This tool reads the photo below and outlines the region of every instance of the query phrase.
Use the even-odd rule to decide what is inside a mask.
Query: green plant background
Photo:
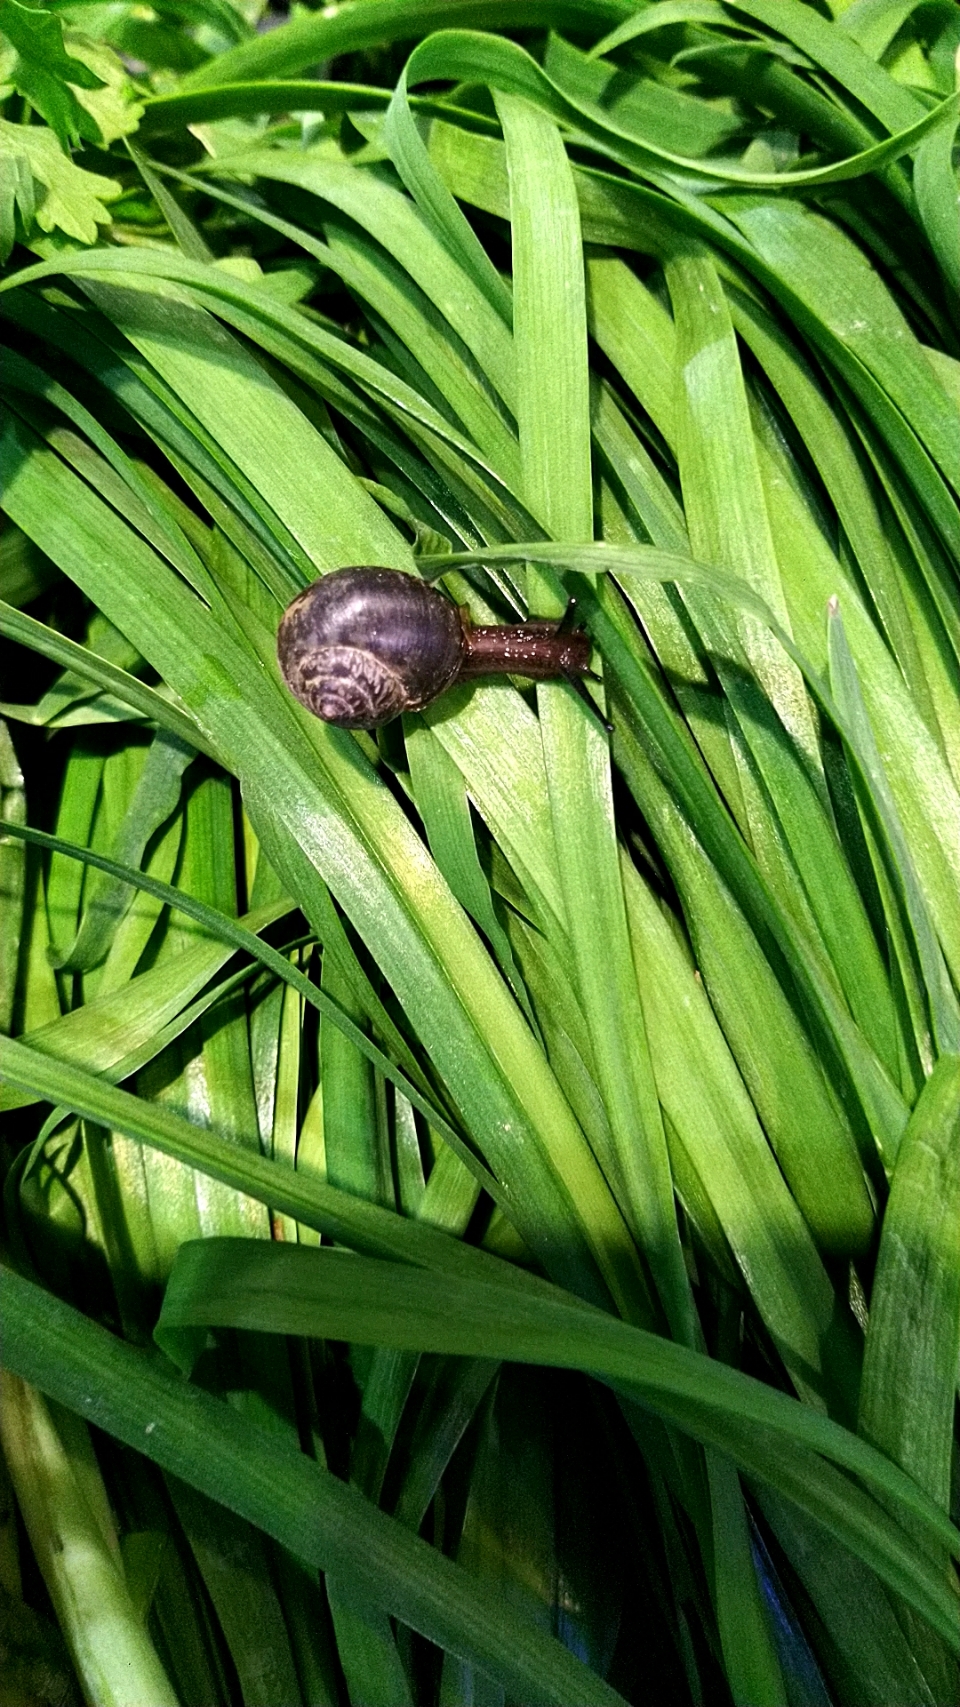
[[[960,244],[954,152],[960,12],[945,0],[654,0],[357,0],[280,19],[221,0],[31,6],[0,0],[0,196],[3,527],[0,551],[0,1131],[4,1169],[2,1444],[21,1515],[0,1556],[14,1672],[28,1698],[197,1705],[731,1702],[741,1707],[954,1703],[958,1689],[956,1390],[960,1352]],[[321,725],[289,697],[273,640],[283,606],[317,575],[346,564],[384,565],[433,579],[478,622],[556,616],[575,595],[598,673],[580,698],[565,683],[471,682],[371,736]]]

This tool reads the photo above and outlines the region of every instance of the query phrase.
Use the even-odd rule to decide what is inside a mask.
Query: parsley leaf
[[[96,122],[80,103],[74,89],[92,90],[101,86],[103,79],[86,64],[68,54],[64,45],[62,23],[53,14],[15,0],[0,0],[0,30],[13,50],[12,64],[4,67],[4,77],[48,123],[65,148],[83,138],[99,142]]]
[[[35,221],[45,233],[57,229],[73,239],[88,244],[96,243],[99,225],[109,224],[111,217],[104,204],[121,193],[121,186],[114,180],[80,169],[64,154],[52,130],[41,125],[15,125],[0,118],[0,264],[7,259],[15,241],[15,211],[18,207],[25,230]]]
[[[94,129],[91,139],[103,147],[122,137],[132,134],[138,127],[144,109],[118,55],[106,44],[94,41],[67,28],[64,32],[64,43],[72,56],[71,65],[81,62],[97,78],[97,87],[75,86],[74,91],[77,101],[93,121]]]

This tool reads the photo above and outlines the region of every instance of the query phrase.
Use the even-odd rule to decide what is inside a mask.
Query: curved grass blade
[[[183,775],[195,757],[195,749],[162,731],[152,740],[140,775],[111,847],[116,863],[139,869],[150,840],[179,806]],[[56,969],[65,972],[87,972],[104,961],[132,899],[135,891],[119,879],[102,875],[100,882],[88,882],[83,915],[75,941],[57,956]]]
[[[538,688],[540,731],[560,872],[574,970],[627,1197],[623,1206],[648,1261],[672,1331],[687,1343],[695,1343],[692,1300],[680,1248],[668,1158],[630,950],[614,828],[609,746],[591,716],[559,683]],[[496,101],[507,144],[514,277],[514,331],[518,371],[517,412],[525,500],[561,536],[590,539],[594,532],[585,292],[578,207],[569,166],[556,125],[524,100],[500,95]],[[534,610],[552,596],[548,581],[531,579],[530,597]]]
[[[33,291],[1,298],[0,314],[63,352],[94,377],[159,447],[205,505],[212,493],[218,522],[229,535],[239,530],[243,538],[253,542],[257,571],[280,605],[310,576],[310,564],[297,542],[218,443],[151,366],[91,303],[78,297],[64,310]],[[174,509],[196,544],[204,549],[208,533],[188,507],[175,505],[168,488],[153,482],[166,506]],[[208,581],[201,590],[211,603],[212,588]]]
[[[874,1234],[874,1212],[863,1172],[881,1193],[885,1183],[872,1138],[847,1119],[826,1075],[823,1054],[797,1010],[789,973],[790,953],[778,954],[777,934],[768,926],[777,917],[757,872],[755,891],[748,881],[738,883],[739,905],[729,886],[740,874],[735,861],[723,859],[723,848],[715,868],[644,747],[642,731],[632,727],[631,708],[618,695],[615,752],[623,774],[646,819],[658,825],[658,844],[678,892],[696,959],[713,1008],[791,1192],[820,1250],[850,1257],[868,1249]],[[701,828],[705,841],[713,841],[708,823]]]
[[[934,1035],[940,1053],[960,1053],[960,1009],[916,874],[907,839],[889,788],[844,631],[838,601],[833,600],[828,615],[831,688],[847,728],[855,739],[855,749],[869,793],[869,802],[881,828],[887,846],[891,877],[895,881],[909,920],[923,976]]]
[[[783,35],[812,59],[869,112],[891,130],[911,122],[917,115],[920,104],[916,97],[864,51],[854,35],[834,26],[800,0],[730,0],[733,11],[745,14],[772,32]]]
[[[795,201],[716,196],[711,203],[688,193],[676,179],[666,190],[579,166],[575,170],[585,240],[659,257],[673,246],[678,232],[718,246],[763,285],[861,401],[929,514],[930,521],[955,559],[960,560],[960,531],[956,503],[923,437],[928,436],[955,472],[960,443],[947,401],[921,372],[923,353],[911,351],[907,365],[899,362],[899,342],[912,338],[896,306],[887,298],[884,314],[894,320],[897,342],[869,341],[874,328],[860,315],[859,291],[878,292],[878,278],[866,258],[845,242],[841,231]],[[431,136],[431,156],[454,193],[503,218],[508,214],[502,145],[494,139],[436,123]],[[824,312],[823,291],[855,266],[858,288],[835,303],[833,312]],[[884,388],[888,376],[907,406],[917,405],[924,417],[914,427]],[[811,269],[816,234],[829,236],[832,247]],[[866,329],[869,338],[861,359],[858,335]]]
[[[144,891],[197,923],[214,938],[248,954],[271,971],[339,1029],[367,1060],[395,1085],[453,1147],[462,1148],[462,1141],[439,1111],[377,1047],[333,999],[290,963],[290,959],[259,939],[253,930],[192,896],[139,870],[26,826],[14,826],[9,832],[34,845],[65,855],[106,874],[118,882]],[[270,906],[266,924],[290,910],[295,903],[289,902]],[[78,1037],[77,1057],[88,1058],[89,1041]],[[75,1017],[74,1026],[80,1025],[80,1014],[90,1012],[86,1007]]]
[[[89,256],[66,256],[54,263],[42,263],[15,276],[17,286],[57,273],[92,274],[114,279],[117,274],[135,290],[146,292],[152,279],[179,284],[254,313],[362,384],[410,422],[454,449],[497,487],[499,478],[477,449],[410,386],[364,352],[315,325],[277,300],[270,292],[249,285],[221,269],[192,262],[181,256],[140,249],[136,251],[99,250]],[[262,210],[258,214],[262,222],[282,229],[303,247],[323,260],[328,254],[327,246]],[[335,567],[356,559],[342,536],[339,548],[315,548],[317,567]],[[391,525],[369,498],[365,516],[373,512],[380,518],[366,551],[383,553],[385,532]],[[410,555],[399,533],[390,532],[389,555],[407,563]],[[210,192],[247,210],[247,204],[210,185]],[[338,488],[344,478],[344,467],[324,443],[323,460],[332,455],[339,467]],[[0,293],[13,285],[13,279],[0,282]],[[217,432],[217,421],[211,416],[210,431]],[[184,332],[185,347],[190,348],[190,333]],[[287,481],[278,490],[289,493]],[[312,452],[304,452],[309,463]]]
[[[476,690],[454,689],[444,703],[425,709],[424,721],[461,772],[470,797],[514,869],[543,929],[553,937],[566,932],[566,913],[555,841],[553,837],[542,743],[536,716],[519,694],[502,692],[496,683]]]
[[[675,154],[699,159],[715,156],[741,138],[744,120],[735,112],[725,112],[658,78],[643,74],[643,69],[603,65],[554,32],[548,37],[543,58],[544,71],[572,98],[614,117],[639,143],[650,143]]]
[[[433,857],[461,904],[481,929],[494,950],[502,970],[533,1026],[533,1016],[523,982],[517,971],[508,937],[496,914],[488,882],[478,856],[465,783],[456,766],[428,726],[410,717],[404,723],[404,738],[414,798],[422,818]]]
[[[853,4],[843,12],[838,20],[839,27],[856,42],[871,59],[879,61],[916,5],[917,0],[853,0]]]
[[[384,139],[400,178],[423,214],[427,224],[439,237],[461,269],[496,312],[506,327],[512,329],[512,294],[433,165],[413,118],[407,83],[416,60],[416,49],[401,74],[391,98],[384,127]]]
[[[293,75],[334,56],[395,41],[412,40],[434,31],[467,21],[473,27],[494,29],[544,26],[581,28],[591,19],[600,28],[623,17],[631,0],[401,0],[363,0],[361,4],[339,5],[336,15],[291,20],[270,34],[226,51],[181,79],[180,89],[197,90],[223,80],[242,81]]]
[[[823,1528],[768,1487],[754,1481],[753,1492],[762,1513],[821,1623],[840,1663],[857,1677],[857,1692],[862,1699],[893,1703],[922,1701],[932,1707],[937,1698],[930,1689],[902,1627],[901,1619],[910,1619],[910,1610],[900,1605],[895,1615],[890,1593],[874,1573]],[[836,1677],[837,1659],[833,1657],[828,1676]],[[825,1700],[819,1699],[816,1707],[825,1707]]]
[[[960,1058],[945,1054],[936,1065],[915,1108],[901,1144],[886,1211],[871,1298],[858,1422],[859,1432],[902,1466],[945,1511],[949,1506],[956,1376],[960,1347]]]
[[[890,1002],[885,973],[866,912],[837,838],[827,795],[812,712],[798,670],[784,658],[768,628],[741,621],[734,635],[697,595],[689,604],[709,648],[747,750],[737,756],[751,840],[770,886],[814,942],[822,941],[834,974],[859,1024],[871,1041],[890,1027]],[[680,464],[693,552],[700,560],[734,565],[774,610],[782,627],[789,630],[790,621],[761,478],[761,470],[733,333],[712,261],[683,245],[667,261],[666,274],[675,308],[679,386]],[[770,807],[757,788],[758,771],[781,829],[771,834]],[[759,682],[783,726],[771,720],[753,684]],[[736,666],[738,639],[752,670],[746,678]]]
[[[750,1105],[704,991],[652,895],[623,856],[629,919],[657,1086],[663,1108],[710,1200],[759,1311],[798,1392],[810,1403],[827,1406],[833,1415],[853,1420],[859,1350],[850,1327],[838,1317],[835,1292]],[[855,1204],[867,1195],[855,1174],[852,1191],[848,1168],[830,1166],[821,1150],[820,1169],[827,1174],[837,1222],[845,1215],[840,1193]],[[866,1214],[862,1237],[870,1238],[872,1220]]]
[[[868,413],[876,414],[879,393],[864,390],[861,377],[865,370],[888,402],[881,431],[898,428],[902,443],[907,429],[955,493],[960,489],[960,411],[937,380],[901,308],[868,259],[839,226],[797,202],[758,200],[750,207],[723,206],[757,253],[806,310],[804,330],[815,331],[828,354],[843,355],[842,375],[862,397]],[[917,484],[921,497],[930,478]]]
[[[501,37],[454,30],[440,31],[423,42],[416,52],[416,75],[421,82],[447,78],[465,82],[481,82],[504,93],[528,99],[566,127],[597,143],[603,151],[642,175],[669,169],[672,173],[757,189],[794,188],[852,180],[890,165],[919,144],[928,134],[953,120],[960,109],[960,94],[948,96],[931,112],[916,115],[894,135],[843,161],[796,172],[763,173],[678,154],[637,138],[635,134],[611,118],[606,110],[565,93],[519,45]]]
[[[718,0],[654,0],[654,2],[625,20],[601,39],[590,51],[590,58],[603,57],[644,35],[678,23],[699,23],[729,26],[731,19]]]
[[[167,730],[182,741],[213,758],[217,756],[195,723],[167,698],[84,646],[73,641],[28,614],[0,601],[0,634],[42,655],[111,694],[141,716]]]
[[[2,929],[0,957],[0,1024],[4,1030],[10,1029],[14,1009],[22,933],[30,929],[25,909],[27,896],[25,850],[14,841],[4,843],[0,829],[0,925]],[[23,774],[6,725],[0,718],[0,826],[24,819],[27,811]]]
[[[457,1103],[473,1110],[467,1118],[511,1201],[511,1211],[532,1249],[540,1245],[559,1275],[581,1265],[583,1286],[603,1297],[602,1271],[625,1302],[644,1289],[639,1258],[620,1213],[540,1050],[491,962],[397,803],[368,766],[351,737],[301,712],[280,685],[270,634],[263,634],[264,660],[210,616],[174,577],[158,578],[156,557],[42,451],[17,438],[4,505],[25,517],[82,584],[143,649],[187,703],[202,708],[204,725],[228,743],[231,765],[240,777],[248,813],[271,862],[311,917],[322,941],[330,888],[371,944],[401,1004],[415,1015],[418,1034]],[[104,535],[128,564],[123,582],[102,573]]]
[[[295,185],[338,209],[365,230],[398,261],[433,302],[471,352],[487,379],[491,381],[509,406],[513,407],[516,382],[509,331],[512,314],[512,296],[488,262],[506,297],[509,319],[496,310],[474,279],[475,270],[467,272],[459,255],[452,255],[433,230],[425,215],[391,184],[370,172],[358,172],[355,166],[325,160],[301,159],[286,152],[262,146],[216,157],[216,173],[254,173],[266,179]],[[450,196],[433,168],[429,167],[445,195]],[[418,340],[410,345],[423,360]],[[197,182],[200,174],[194,173],[188,181]]]
[[[745,1450],[752,1455],[744,1467],[753,1472],[766,1461],[758,1441],[741,1433],[749,1425],[777,1432],[853,1471],[924,1524],[931,1537],[952,1550],[960,1549],[960,1537],[906,1476],[856,1437],[761,1383],[666,1340],[623,1325],[529,1274],[419,1223],[413,1223],[234,1146],[160,1108],[118,1091],[82,1071],[50,1060],[11,1041],[0,1038],[0,1073],[178,1158],[358,1250],[426,1267],[443,1275],[443,1301],[429,1334],[454,1339],[449,1293],[456,1275],[489,1288],[490,1311],[477,1289],[483,1342],[503,1324],[504,1300],[519,1293],[544,1299],[548,1314],[532,1318],[510,1353],[523,1361],[541,1361],[552,1310],[559,1309],[551,1361],[569,1365],[578,1340],[577,1322],[588,1320],[583,1367],[595,1368],[602,1353],[604,1322],[641,1339],[628,1342],[644,1349],[642,1373],[635,1365],[632,1351],[605,1372],[630,1383],[638,1379],[649,1398],[655,1389],[657,1406],[679,1404],[681,1425],[731,1451],[739,1437],[738,1462]],[[427,1322],[414,1313],[412,1330],[400,1325],[393,1283],[403,1271],[392,1265],[390,1286],[384,1294],[381,1265],[376,1268],[378,1323],[388,1297],[392,1336],[413,1337],[418,1350]],[[320,1256],[306,1247],[263,1246],[261,1241],[240,1240],[237,1249],[268,1248],[288,1256]],[[466,1350],[467,1318],[459,1313],[456,1352]],[[729,1413],[730,1428],[714,1437],[710,1421]],[[22,1370],[28,1379],[38,1379],[32,1366]],[[211,1249],[211,1241],[201,1241],[195,1251]]]
[[[957,1374],[960,1344],[960,1057],[940,1057],[916,1105],[901,1146],[884,1221],[871,1297],[857,1430],[903,1467],[945,1511],[950,1507]],[[908,1607],[897,1609],[916,1661],[929,1680],[934,1699],[947,1700],[956,1689],[957,1663]],[[944,1575],[950,1577],[949,1565],[943,1560]]]
[[[142,286],[134,290],[112,289],[101,280],[90,286],[111,320],[195,414],[289,532],[302,557],[305,580],[315,569],[332,568],[353,560],[352,547],[363,537],[371,561],[392,565],[407,558],[404,543],[388,519],[348,471],[337,454],[236,339],[202,310]],[[221,270],[194,261],[195,271],[202,280]],[[310,467],[314,478],[305,482],[297,471]]]
[[[67,1107],[105,1129],[119,1132],[284,1213],[341,1244],[373,1254],[458,1271],[463,1264],[480,1266],[491,1279],[538,1289],[548,1285],[530,1272],[510,1265],[432,1227],[426,1217],[415,1222],[334,1188],[305,1171],[297,1171],[223,1139],[154,1101],[139,1098],[70,1063],[55,1059],[16,1041],[0,1037],[0,1078],[39,1099]]]
[[[860,1476],[873,1491],[895,1501],[902,1521],[922,1521],[925,1545],[960,1550],[960,1534],[911,1478],[855,1435],[806,1406],[705,1355],[576,1303],[571,1307],[559,1291],[511,1294],[476,1278],[456,1280],[345,1253],[255,1241],[204,1241],[183,1246],[161,1315],[160,1335],[211,1321],[277,1332],[300,1332],[403,1347],[584,1369],[619,1387],[705,1441],[722,1446],[749,1472],[777,1484],[777,1456],[788,1475],[798,1467],[800,1449],[810,1463],[817,1455]],[[912,1554],[911,1574],[917,1587],[923,1580],[928,1609],[938,1605],[937,1622],[960,1653],[960,1628],[954,1600],[927,1556],[914,1551],[902,1531],[896,1547],[903,1562]],[[876,1526],[892,1541],[889,1523],[876,1509]],[[851,1501],[852,1524],[841,1537],[851,1544],[856,1501]],[[723,1432],[734,1415],[744,1432]]]
[[[367,1599],[498,1680],[521,1699],[531,1696],[560,1707],[574,1700],[586,1707],[624,1707],[623,1698],[552,1638],[542,1635],[469,1575],[313,1461],[259,1428],[229,1405],[171,1377],[152,1360],[10,1270],[3,1269],[6,1365],[64,1404],[247,1519],[311,1565],[347,1577]]]
[[[714,1561],[714,1594],[726,1674],[735,1707],[779,1707],[786,1697],[786,1688],[757,1575],[746,1507],[735,1466],[715,1450],[705,1454],[713,1525]]]
[[[431,309],[430,303],[396,265],[392,257],[345,223],[328,218],[324,221],[330,262],[353,292],[359,295],[409,350],[500,481],[510,490],[518,490],[520,465],[515,436],[480,383],[479,375],[446,323]],[[475,325],[470,340],[486,358],[489,329],[477,324],[477,309],[487,310],[486,300],[475,294],[460,313],[454,312],[462,324],[469,318]],[[429,265],[430,236],[425,231],[420,238]],[[457,293],[467,294],[467,281],[457,280]],[[501,331],[500,322],[488,313],[495,334]],[[442,251],[432,257],[435,277],[438,259],[446,259]],[[443,297],[437,280],[429,294]],[[493,364],[485,360],[482,364],[488,371]],[[406,198],[396,198],[406,208]]]
[[[187,580],[206,596],[211,585],[199,557],[167,508],[158,503],[156,490],[116,442],[102,427],[96,417],[53,378],[16,351],[8,350],[4,354],[4,381],[11,390],[40,397],[56,408],[80,430],[111,467],[146,512],[154,527],[140,530],[184,575]]]
[[[377,85],[315,79],[267,78],[231,83],[213,83],[208,87],[153,95],[144,101],[144,114],[138,133],[143,136],[177,130],[192,124],[264,114],[281,115],[316,111],[318,101],[324,113],[368,112],[389,106],[392,91]],[[451,102],[437,98],[412,96],[409,103],[417,112],[444,114],[451,112]],[[467,120],[483,125],[482,117],[471,111]]]
[[[662,708],[655,722],[658,743],[665,740],[673,789],[678,792],[690,822],[697,824],[700,838],[765,935],[778,943],[800,987],[806,993],[814,1012],[821,1015],[858,1096],[881,1154],[891,1165],[907,1115],[905,1104],[807,949],[804,939],[765,889],[746,846],[730,833],[729,819]],[[655,580],[675,579],[679,585],[707,586],[767,623],[803,674],[808,687],[838,729],[844,723],[823,682],[756,593],[737,578],[652,547],[574,546],[537,542],[527,547],[488,548],[483,555],[496,561],[517,558],[592,573],[613,567],[626,579],[632,574]],[[652,704],[643,673],[599,607],[590,613],[608,659],[615,659],[619,683],[631,682],[644,723],[649,727]],[[454,554],[450,557],[422,560],[425,568],[448,568],[452,561],[477,560],[477,554]]]
[[[918,150],[914,163],[913,182],[919,213],[931,247],[939,265],[947,290],[955,300],[960,290],[960,234],[957,229],[954,183],[953,155],[957,125],[948,125],[927,137]]]
[[[803,358],[771,316],[745,292],[728,282],[725,288],[736,328],[759,360],[799,429],[826,487],[872,597],[885,634],[920,710],[933,730],[937,724],[925,682],[918,647],[900,587],[893,539],[886,536],[885,518],[856,441],[856,434],[839,401],[832,407]],[[956,617],[935,584],[929,588],[949,632],[956,629]]]

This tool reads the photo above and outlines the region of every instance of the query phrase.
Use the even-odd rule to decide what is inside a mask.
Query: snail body
[[[376,728],[403,712],[420,710],[461,678],[500,673],[522,674],[535,679],[582,676],[588,669],[590,641],[581,631],[565,631],[557,623],[541,622],[475,628],[464,614],[425,581],[398,571],[371,567],[342,568],[320,579],[298,595],[284,613],[278,632],[278,658],[285,681],[297,699],[322,720],[347,728]]]

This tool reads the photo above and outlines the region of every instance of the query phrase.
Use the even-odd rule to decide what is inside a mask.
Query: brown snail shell
[[[423,581],[394,570],[359,567],[334,572],[313,583],[292,602],[282,618],[278,634],[278,654],[281,671],[294,696],[319,718],[345,728],[375,728],[404,712],[420,709],[452,683],[459,671],[464,648],[464,632],[459,612],[446,598]]]

